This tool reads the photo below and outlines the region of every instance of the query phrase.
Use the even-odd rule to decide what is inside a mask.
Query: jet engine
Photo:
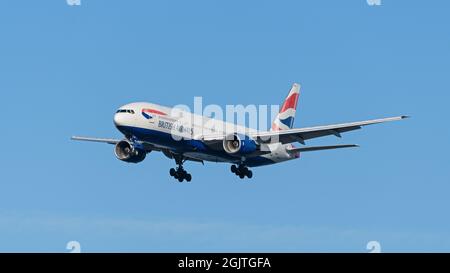
[[[234,133],[236,134],[228,135],[223,141],[223,147],[226,152],[230,154],[237,155],[243,155],[252,153],[256,151],[258,147],[258,145],[254,140],[247,136],[238,134]]]
[[[138,147],[139,145],[134,144],[126,140],[122,140],[115,145],[115,154],[117,158],[118,159],[125,162],[134,163],[138,163],[144,160],[146,157],[147,152],[141,147]]]

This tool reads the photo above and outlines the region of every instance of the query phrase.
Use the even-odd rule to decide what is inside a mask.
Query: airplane
[[[293,128],[297,105],[300,93],[300,84],[294,83],[273,122],[270,131],[261,131],[181,110],[151,103],[141,102],[127,104],[119,108],[114,115],[114,125],[124,135],[123,139],[98,138],[73,136],[71,140],[106,143],[115,145],[114,151],[117,159],[130,163],[138,163],[143,161],[148,153],[155,151],[161,152],[170,159],[175,160],[177,167],[169,169],[169,174],[180,182],[191,181],[192,175],[185,170],[183,166],[184,162],[189,161],[204,163],[203,161],[227,163],[231,164],[231,172],[241,178],[253,178],[253,172],[248,168],[270,165],[300,158],[300,154],[304,152],[359,147],[355,144],[345,144],[325,146],[295,147],[295,143],[305,144],[305,140],[332,135],[340,138],[342,133],[359,129],[364,126],[405,119],[409,116],[399,116],[355,122],[303,128]]]

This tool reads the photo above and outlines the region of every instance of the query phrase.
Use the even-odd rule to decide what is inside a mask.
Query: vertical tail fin
[[[284,101],[278,114],[274,120],[272,124],[271,131],[276,131],[288,129],[292,128],[294,121],[296,110],[298,100],[300,91],[300,84],[294,83],[288,95]]]

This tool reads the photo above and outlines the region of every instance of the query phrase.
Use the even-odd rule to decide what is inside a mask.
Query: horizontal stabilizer
[[[345,145],[341,145],[323,146],[314,146],[310,147],[292,148],[287,148],[287,152],[291,153],[302,152],[317,151],[322,150],[326,150],[344,148],[359,147],[359,145],[353,144],[343,144]]]

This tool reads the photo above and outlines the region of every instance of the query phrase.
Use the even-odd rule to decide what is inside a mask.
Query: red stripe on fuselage
[[[161,115],[166,115],[166,113],[156,110],[152,109],[143,109],[142,112],[149,113],[151,113]]]

